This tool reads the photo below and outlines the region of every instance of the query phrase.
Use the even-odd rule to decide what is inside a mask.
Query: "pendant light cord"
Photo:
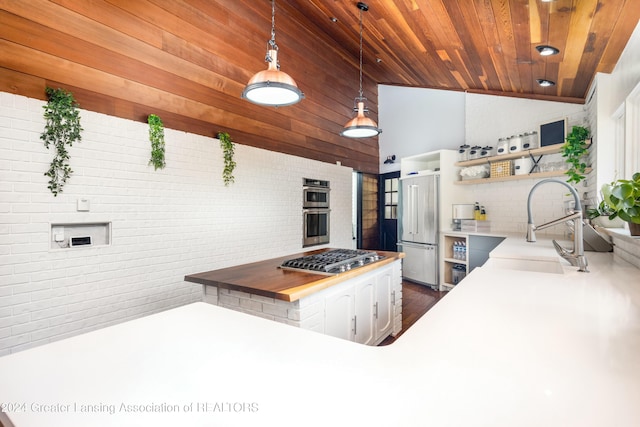
[[[278,51],[278,47],[276,43],[275,36],[276,35],[275,30],[275,0],[272,0],[272,14],[271,21],[272,25],[271,32],[271,38],[268,42],[267,53],[265,58],[265,62],[272,62],[273,59],[269,53],[270,50]],[[279,60],[276,66],[279,71],[280,68]]]
[[[359,56],[359,98],[362,99],[363,97],[363,9],[359,7],[360,19],[360,30],[359,37],[360,35]]]

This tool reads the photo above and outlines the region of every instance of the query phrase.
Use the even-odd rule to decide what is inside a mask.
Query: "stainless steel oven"
[[[330,229],[330,209],[303,209],[303,247],[322,244],[329,243]]]
[[[322,208],[329,209],[330,192],[329,181],[320,180],[305,178],[303,178],[303,208]]]

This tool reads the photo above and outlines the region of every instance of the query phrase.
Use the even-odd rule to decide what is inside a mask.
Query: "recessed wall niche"
[[[111,239],[111,222],[93,222],[91,223],[65,223],[51,224],[50,241],[50,249],[54,250],[61,249],[75,249],[86,248],[96,246],[105,246],[110,245]]]

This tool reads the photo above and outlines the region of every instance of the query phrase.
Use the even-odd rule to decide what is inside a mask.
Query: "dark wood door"
[[[379,175],[379,184],[378,195],[378,206],[380,230],[379,232],[380,238],[380,249],[388,251],[397,251],[396,244],[398,240],[397,231],[398,225],[397,220],[398,208],[399,182],[400,172],[398,171]]]

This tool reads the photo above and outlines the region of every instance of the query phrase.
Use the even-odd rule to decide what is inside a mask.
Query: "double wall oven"
[[[329,243],[330,227],[330,188],[329,181],[305,178],[303,178],[303,247]]]

